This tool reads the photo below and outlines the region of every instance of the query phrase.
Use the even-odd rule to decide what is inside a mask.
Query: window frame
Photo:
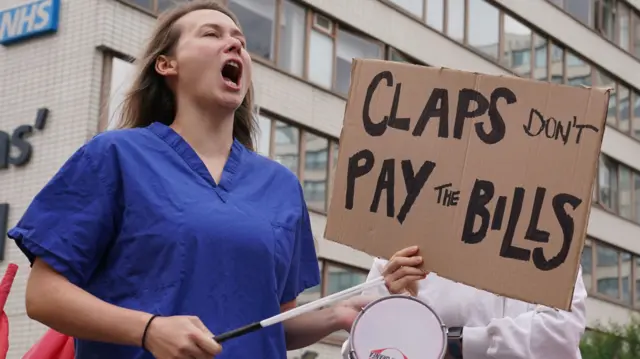
[[[586,236],[585,245],[590,242],[591,248],[591,280],[589,287],[585,281],[585,287],[589,296],[604,301],[625,307],[631,309],[636,310],[640,310],[640,297],[636,292],[638,286],[636,281],[639,280],[640,272],[640,267],[636,265],[636,261],[640,256],[627,250],[618,247],[612,244],[604,242],[591,236]],[[598,247],[602,247],[614,250],[617,254],[617,266],[618,298],[614,298],[605,294],[598,292],[598,278],[597,271],[598,267],[597,260],[597,253]],[[624,254],[630,254],[631,271],[629,275],[629,289],[630,303],[625,302],[622,298],[623,288],[623,277],[622,273],[623,257]]]
[[[106,47],[99,47],[98,49],[102,56],[102,64],[99,97],[99,105],[98,120],[96,128],[96,133],[104,132],[107,128],[110,120],[109,117],[109,105],[111,98],[111,81],[113,73],[113,63],[115,59],[134,64],[136,59],[133,57]]]
[[[298,132],[298,148],[297,146],[298,155],[297,168],[298,170],[296,174],[302,187],[304,184],[304,176],[306,156],[306,134],[310,133],[314,135],[327,140],[328,149],[327,154],[327,166],[325,170],[326,185],[324,205],[324,209],[308,206],[310,212],[326,215],[328,212],[332,190],[333,190],[332,174],[333,156],[334,149],[333,144],[338,144],[338,139],[332,136],[325,134],[279,115],[261,108],[258,115],[270,120],[269,138],[270,144],[268,157],[274,159],[276,145],[275,140],[276,121],[286,124],[295,128]]]
[[[636,196],[637,196],[635,189],[635,181],[636,177],[640,178],[640,171],[630,166],[624,164],[605,154],[601,154],[602,160],[606,163],[610,163],[615,170],[616,176],[616,189],[617,195],[615,209],[601,201],[600,184],[600,161],[598,164],[596,171],[596,180],[594,181],[595,193],[597,193],[593,197],[593,203],[598,205],[598,207],[626,221],[628,221],[636,225],[640,225],[640,214],[636,205],[636,201],[640,201]],[[629,188],[631,213],[630,218],[625,217],[620,214],[620,205],[621,195],[620,184],[621,180],[620,169],[622,165],[627,168],[631,174],[630,177],[630,184]]]

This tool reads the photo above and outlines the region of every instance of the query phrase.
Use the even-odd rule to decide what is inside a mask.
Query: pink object
[[[6,303],[12,286],[18,269],[17,265],[10,262],[0,284],[0,358],[6,359],[9,347],[9,325],[8,318],[4,309]]]
[[[54,329],[49,329],[45,334],[23,357],[23,359],[74,359],[74,343],[73,338],[53,330]]]

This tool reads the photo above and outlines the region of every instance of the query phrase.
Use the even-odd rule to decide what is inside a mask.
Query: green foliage
[[[583,359],[640,359],[640,319],[633,317],[628,324],[623,326],[613,323],[607,327],[599,326],[596,330],[585,333],[580,348]]]

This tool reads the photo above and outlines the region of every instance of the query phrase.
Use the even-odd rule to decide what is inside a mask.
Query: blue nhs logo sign
[[[4,10],[0,10],[0,45],[5,45],[48,33],[56,32],[58,27],[60,7],[60,0],[38,0],[16,7]]]

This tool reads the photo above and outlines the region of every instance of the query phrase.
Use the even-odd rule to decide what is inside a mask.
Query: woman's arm
[[[531,310],[513,318],[494,319],[485,327],[464,327],[463,332],[463,342],[462,347],[464,359],[547,359],[551,358],[574,359],[580,358],[579,351],[579,343],[586,327],[586,307],[585,302],[587,295],[582,278],[582,272],[580,268],[576,280],[572,302],[571,312],[563,311],[541,306],[531,306]]]
[[[80,339],[115,343],[126,345],[139,346],[145,326],[152,315],[145,313],[126,309],[109,304],[97,298],[69,282],[66,278],[59,274],[42,260],[36,259],[33,266],[27,283],[26,306],[28,316],[64,334]],[[69,315],[60,315],[67,312]]]
[[[284,322],[287,350],[293,350],[303,348],[315,343],[332,333],[340,330],[345,329],[340,321],[336,307],[330,307],[324,309],[318,310],[298,316]],[[281,306],[283,312],[295,308],[296,302],[294,301]]]

